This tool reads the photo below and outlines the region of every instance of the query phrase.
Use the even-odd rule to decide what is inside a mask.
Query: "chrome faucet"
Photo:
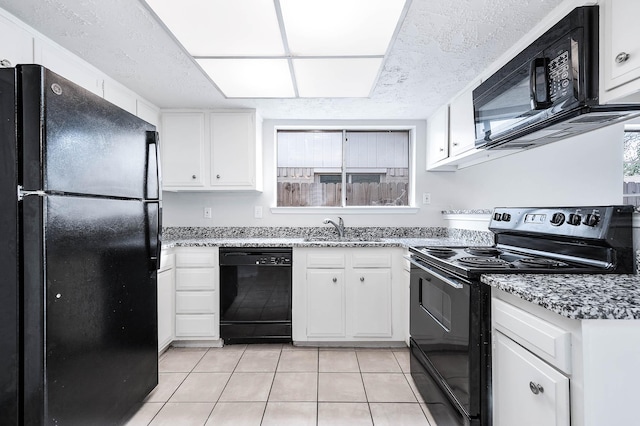
[[[344,227],[344,222],[342,218],[338,216],[339,222],[338,224],[328,218],[324,219],[323,223],[326,224],[332,224],[336,229],[340,238],[342,238],[345,236],[344,233],[345,232]]]

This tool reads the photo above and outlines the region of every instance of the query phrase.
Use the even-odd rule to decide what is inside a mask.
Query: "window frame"
[[[275,125],[273,129],[274,152],[273,165],[273,183],[272,188],[273,192],[272,203],[270,209],[274,214],[355,214],[413,214],[419,212],[419,208],[416,203],[416,180],[417,166],[416,143],[417,125]],[[288,131],[340,131],[344,132],[353,131],[408,131],[409,173],[408,206],[348,206],[345,202],[346,193],[343,192],[342,206],[311,206],[285,207],[277,206],[278,133],[283,130]],[[342,171],[345,180],[347,172],[345,167]],[[345,146],[343,143],[342,148],[344,157]]]

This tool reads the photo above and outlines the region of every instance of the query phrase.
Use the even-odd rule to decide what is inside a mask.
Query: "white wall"
[[[418,213],[404,214],[365,214],[340,211],[347,226],[446,226],[440,211],[451,209],[488,209],[498,206],[545,206],[611,204],[622,203],[622,139],[623,125],[619,124],[454,172],[425,172],[425,121],[341,121],[331,122],[321,121],[305,122],[290,120],[265,120],[263,125],[264,179],[264,193],[164,193],[164,226],[321,226],[322,218],[338,216],[335,209],[327,213],[274,214],[269,210],[275,203],[275,156],[274,127],[278,125],[415,125],[417,129],[416,164],[416,200],[421,201],[423,191],[431,193],[432,205],[419,205]],[[202,218],[203,207],[213,207],[213,220]],[[253,219],[254,206],[263,206],[263,219]]]
[[[344,218],[346,226],[430,226],[444,226],[441,215],[442,206],[434,204],[421,207],[417,213],[389,214],[370,214],[354,213],[347,210],[330,209],[321,212],[284,214],[272,213],[271,207],[275,206],[276,167],[275,152],[275,126],[416,126],[416,177],[418,194],[428,190],[425,167],[425,152],[426,122],[418,120],[397,121],[329,121],[265,120],[263,126],[264,192],[260,193],[163,193],[164,201],[164,226],[322,226],[322,220],[326,217],[335,217],[339,215]],[[254,206],[263,206],[263,219],[254,219]],[[212,219],[204,219],[202,209],[211,206],[213,212]]]

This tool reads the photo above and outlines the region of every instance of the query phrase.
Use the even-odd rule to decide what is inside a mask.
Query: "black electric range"
[[[440,423],[458,425],[490,425],[492,421],[491,408],[491,330],[490,287],[480,283],[480,275],[487,274],[635,273],[635,265],[632,240],[632,206],[592,206],[586,207],[518,208],[495,208],[488,228],[493,232],[495,244],[491,246],[454,246],[410,247],[408,259],[411,263],[410,306],[410,318],[411,374],[427,405]]]

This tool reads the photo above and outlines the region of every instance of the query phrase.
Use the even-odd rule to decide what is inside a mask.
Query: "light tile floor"
[[[159,384],[129,420],[127,426],[150,425],[210,426],[291,425],[299,426],[418,425],[437,426],[415,387],[409,371],[409,349],[321,348],[298,347],[279,345],[232,345],[221,348],[171,348],[161,355],[159,362]]]

